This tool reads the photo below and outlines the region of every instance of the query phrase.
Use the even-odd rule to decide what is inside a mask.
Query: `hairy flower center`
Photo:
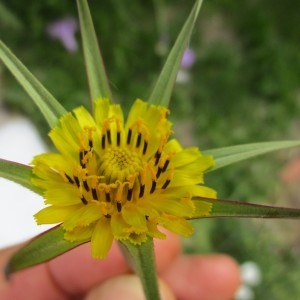
[[[114,147],[106,150],[104,154],[100,159],[101,170],[101,174],[105,176],[107,180],[111,182],[117,180],[124,181],[129,175],[141,171],[141,163],[142,165],[141,159],[137,153],[129,150],[125,148]]]

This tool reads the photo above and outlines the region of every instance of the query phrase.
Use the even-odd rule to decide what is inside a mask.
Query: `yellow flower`
[[[204,172],[213,166],[212,156],[203,156],[197,148],[183,149],[176,139],[169,140],[172,124],[167,118],[168,110],[161,106],[150,105],[140,100],[135,101],[125,122],[120,105],[111,105],[107,99],[100,99],[95,102],[94,117],[83,107],[77,108],[60,119],[59,125],[52,130],[49,135],[59,153],[40,154],[34,158],[32,183],[44,191],[45,202],[48,206],[35,215],[38,224],[49,224],[60,223],[65,232],[64,238],[70,241],[91,240],[92,254],[94,258],[104,258],[110,249],[113,240],[128,240],[134,244],[142,244],[149,237],[164,239],[166,235],[158,230],[158,225],[184,236],[192,235],[193,227],[186,219],[191,218],[196,209],[191,197],[198,196],[213,198],[216,196],[215,191],[202,185]],[[209,214],[210,207],[203,208],[203,215]]]

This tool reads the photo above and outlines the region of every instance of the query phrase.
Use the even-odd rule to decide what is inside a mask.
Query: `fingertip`
[[[212,264],[213,270],[216,278],[215,281],[218,286],[218,294],[228,295],[228,298],[224,297],[224,299],[232,299],[233,295],[235,294],[241,283],[241,278],[240,269],[238,264],[233,258],[228,255],[222,254],[216,255],[210,255],[209,259]],[[217,296],[216,296],[215,300],[218,299]]]
[[[185,299],[189,300],[198,299],[200,294],[202,300],[214,300],[231,299],[240,285],[240,274],[238,265],[232,258],[226,255],[195,255],[191,256],[179,256],[172,266],[162,276],[175,292],[176,296],[180,299]]]
[[[135,275],[128,275],[130,274],[114,277],[106,281],[92,289],[86,297],[85,300],[116,300],[114,299],[123,300],[144,300],[145,296],[143,290],[139,277]],[[174,296],[167,284],[160,280],[159,283],[159,287],[161,298],[163,300],[175,300]]]
[[[159,229],[166,234],[166,239],[164,240],[155,239],[154,241],[154,245],[156,261],[157,272],[160,273],[162,272],[169,267],[169,266],[181,252],[181,245],[180,240],[177,234],[175,234],[164,229]]]
[[[91,256],[90,244],[84,244],[48,262],[47,266],[53,280],[59,287],[61,289],[68,294],[84,293],[86,291],[96,284],[109,278],[129,271],[129,267],[123,257],[119,249],[118,245],[114,243],[107,257],[103,260],[93,259]]]

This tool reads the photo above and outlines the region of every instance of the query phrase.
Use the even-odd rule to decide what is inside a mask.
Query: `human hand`
[[[5,279],[4,275],[0,273],[0,300],[19,300],[23,299],[40,300],[77,300],[81,299],[88,300],[108,300],[112,299],[127,300],[144,299],[143,292],[137,276],[132,274],[118,247],[115,242],[106,260],[95,260],[91,258],[89,244],[82,245],[50,261],[16,273],[12,275],[9,281]],[[240,281],[238,266],[231,258],[225,255],[181,255],[180,241],[176,235],[168,233],[168,240],[155,240],[156,261],[161,295],[163,300],[179,299],[184,300],[228,300],[232,298],[239,285]],[[0,267],[3,269],[10,255],[16,251],[18,246],[0,251]]]

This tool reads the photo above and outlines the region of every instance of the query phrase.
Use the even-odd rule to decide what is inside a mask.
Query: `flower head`
[[[128,240],[135,244],[141,244],[151,237],[163,239],[165,235],[157,229],[159,225],[183,236],[192,235],[193,227],[186,219],[192,216],[195,208],[191,196],[215,197],[215,191],[203,185],[203,172],[213,166],[212,156],[203,156],[197,148],[183,149],[176,139],[170,139],[172,123],[167,119],[168,111],[165,107],[148,104],[140,100],[135,101],[125,123],[122,110],[119,105],[112,105],[106,98],[95,101],[95,112],[93,117],[84,107],[77,108],[60,119],[60,123],[49,134],[59,153],[50,153],[37,156],[32,162],[34,177],[31,183],[44,190],[45,203],[49,205],[34,216],[39,224],[50,223],[60,223],[65,232],[65,239],[72,241],[91,239],[93,257],[104,258],[111,246],[113,240]],[[203,215],[210,213],[204,209]]]

